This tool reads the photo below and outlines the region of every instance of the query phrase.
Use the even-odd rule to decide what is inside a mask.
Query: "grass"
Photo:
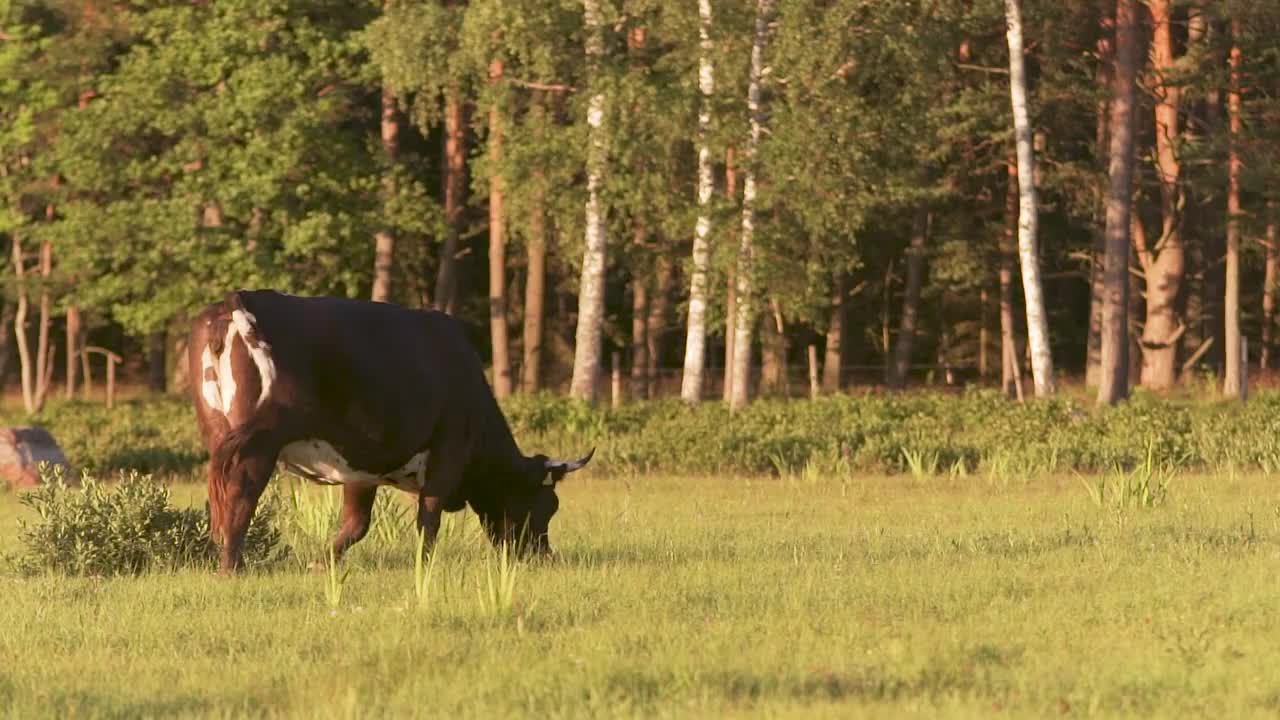
[[[472,516],[451,516],[430,569],[415,562],[416,532],[370,536],[350,553],[340,597],[333,604],[327,569],[309,572],[295,564],[230,581],[190,570],[107,580],[0,576],[0,706],[5,717],[397,717],[435,715],[449,717],[708,717],[1271,716],[1280,711],[1280,575],[1280,494],[1261,476],[1179,476],[1159,505],[1098,506],[1074,475],[1019,482],[854,475],[841,480],[809,471],[804,479],[580,475],[566,482],[551,537],[560,559],[509,566],[484,542]],[[20,510],[12,494],[0,494],[0,550],[16,550],[12,524]],[[199,486],[178,485],[174,493],[185,503],[203,503]],[[325,489],[306,488],[316,503]]]

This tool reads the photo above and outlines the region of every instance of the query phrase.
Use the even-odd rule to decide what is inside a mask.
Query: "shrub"
[[[1127,402],[1101,411],[1065,396],[1014,403],[991,389],[971,389],[958,394],[923,391],[895,394],[836,395],[812,400],[761,399],[732,415],[722,402],[708,402],[691,409],[675,398],[626,404],[617,409],[591,405],[548,393],[514,396],[501,402],[521,447],[559,456],[576,456],[592,446],[598,447],[594,467],[629,472],[774,474],[795,471],[823,458],[840,457],[850,471],[908,473],[911,459],[930,459],[939,472],[965,471],[999,475],[1073,471],[1102,472],[1141,465],[1149,445],[1159,461],[1179,469],[1280,469],[1280,392],[1260,391],[1245,404],[1164,398],[1139,391]],[[52,402],[38,421],[53,433],[74,465],[102,475],[123,470],[192,477],[201,474],[206,457],[187,398],[169,397],[125,402],[110,412],[96,404]],[[0,417],[12,424],[30,419]]]
[[[151,477],[134,471],[124,474],[118,483],[104,484],[86,473],[79,488],[68,487],[60,472],[47,474],[43,486],[22,494],[19,502],[35,510],[39,519],[32,522],[19,521],[20,536],[26,551],[10,560],[24,575],[46,572],[71,575],[107,575],[137,574],[154,569],[173,569],[181,567],[211,567],[218,551],[209,538],[208,514],[204,510],[171,508],[168,487]],[[281,545],[276,520],[280,506],[273,496],[261,503],[245,542],[245,559],[248,566],[265,566],[284,558],[289,549]]]

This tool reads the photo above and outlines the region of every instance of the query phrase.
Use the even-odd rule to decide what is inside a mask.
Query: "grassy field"
[[[392,517],[353,552],[345,583],[304,567],[307,539],[295,536],[300,556],[285,567],[229,581],[193,571],[111,579],[0,576],[0,702],[6,717],[402,717],[1023,716],[1274,716],[1280,712],[1280,492],[1259,476],[1175,476],[1162,503],[1150,508],[1092,496],[1076,476],[1033,481],[859,476],[848,478],[609,477],[585,472],[565,484],[552,538],[560,554],[556,562],[515,565],[512,590],[490,585],[504,565],[482,543],[469,516],[450,525],[423,601],[415,591],[414,547],[407,516]],[[16,551],[16,499],[0,494],[0,550]],[[298,497],[321,537],[329,494],[310,485]],[[199,485],[178,485],[179,502],[203,502]]]

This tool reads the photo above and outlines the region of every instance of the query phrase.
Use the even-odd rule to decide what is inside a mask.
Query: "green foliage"
[[[46,483],[21,495],[20,502],[37,513],[34,522],[18,521],[24,552],[11,560],[16,568],[25,574],[47,573],[104,576],[193,567],[212,568],[217,549],[210,539],[207,513],[201,510],[170,507],[168,487],[148,475],[130,472],[115,483],[106,484],[87,474],[82,477],[80,488],[69,487],[60,473],[46,475]],[[273,565],[287,555],[287,548],[280,545],[281,534],[276,527],[278,506],[269,499],[261,503],[245,541],[245,562],[250,568]]]
[[[762,400],[731,416],[722,403],[710,402],[693,409],[674,399],[625,405],[618,409],[600,408],[554,394],[516,395],[502,402],[516,439],[526,451],[576,457],[592,446],[598,447],[595,464],[629,472],[787,474],[814,467],[920,475],[974,473],[999,479],[1068,471],[1103,472],[1132,469],[1146,463],[1148,450],[1160,465],[1178,469],[1280,470],[1280,392],[1260,391],[1245,404],[1172,400],[1139,393],[1129,402],[1100,412],[1066,397],[1015,404],[994,391],[972,390],[960,394],[920,393],[823,397],[817,400]],[[112,411],[94,404],[51,402],[39,420],[61,444],[74,464],[102,475],[128,469],[203,480],[207,453],[203,450],[187,398],[123,402]],[[325,544],[336,530],[339,490],[293,487],[282,501],[291,506],[291,540],[309,562],[322,562]],[[374,512],[398,518],[382,530],[396,543],[412,522],[409,511],[383,491]],[[0,420],[19,425],[30,420],[14,414]]]

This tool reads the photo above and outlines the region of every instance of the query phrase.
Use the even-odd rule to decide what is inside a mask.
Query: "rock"
[[[38,426],[0,428],[0,479],[14,489],[37,487],[41,482],[38,466],[43,461],[53,465],[62,465],[64,469],[64,480],[70,485],[76,481],[69,463],[59,445],[47,430]]]

